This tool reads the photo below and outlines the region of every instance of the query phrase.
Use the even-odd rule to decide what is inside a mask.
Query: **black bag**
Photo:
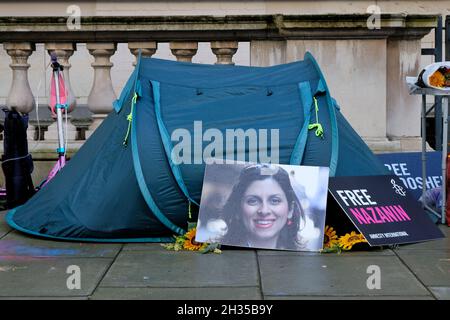
[[[11,111],[3,109],[5,113],[4,130],[4,153],[2,157],[2,168],[5,176],[6,192],[7,208],[13,208],[26,202],[35,192],[31,176],[33,169],[32,155],[28,153],[27,133],[28,123],[28,115],[21,116],[17,111]]]

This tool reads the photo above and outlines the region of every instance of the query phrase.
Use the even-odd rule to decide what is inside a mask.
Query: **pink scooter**
[[[51,55],[51,64],[52,72],[50,94],[50,107],[53,115],[56,115],[57,119],[58,141],[58,150],[57,148],[58,160],[50,172],[46,180],[41,184],[40,188],[44,187],[50,180],[54,178],[59,171],[66,165],[66,154],[63,124],[63,111],[67,114],[68,109],[66,89],[62,71],[63,71],[63,66],[58,63],[56,55]]]

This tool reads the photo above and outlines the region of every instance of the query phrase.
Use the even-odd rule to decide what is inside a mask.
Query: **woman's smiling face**
[[[290,215],[289,204],[285,194],[278,182],[271,178],[261,180],[257,180],[251,183],[245,192],[242,201],[241,206],[244,224],[251,233],[253,238],[261,240],[277,239],[280,231],[285,225]]]

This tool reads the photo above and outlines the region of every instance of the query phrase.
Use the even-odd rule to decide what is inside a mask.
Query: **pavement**
[[[103,244],[50,241],[31,237],[9,228],[4,220],[4,213],[0,213],[0,299],[117,299],[234,300],[307,299],[387,299],[428,300],[441,299],[450,300],[450,228],[442,225],[438,226],[446,235],[445,239],[409,245],[403,245],[394,250],[390,249],[326,254],[262,250],[224,250],[222,254],[201,254],[197,252],[178,252],[168,251],[159,244]],[[375,273],[380,275],[379,285],[371,288],[370,284],[376,284]],[[79,273],[80,289],[74,277]]]

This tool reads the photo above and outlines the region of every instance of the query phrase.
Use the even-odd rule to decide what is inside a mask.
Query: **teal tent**
[[[189,203],[199,203],[200,199],[205,163],[196,161],[189,152],[207,147],[209,142],[198,138],[195,133],[200,123],[202,132],[213,129],[224,134],[230,129],[278,130],[279,152],[279,163],[330,167],[330,175],[345,176],[386,174],[386,170],[344,118],[329,91],[324,78],[314,58],[308,52],[303,61],[269,67],[253,67],[191,64],[147,58],[141,58],[114,106],[114,110],[57,176],[26,203],[7,214],[7,222],[14,228],[30,234],[52,238],[83,241],[122,242],[157,242],[170,240],[172,235],[186,232]],[[175,161],[171,155],[181,141],[172,139],[177,130],[191,135],[190,147],[179,153],[180,157],[194,159],[191,163]],[[247,147],[240,150],[236,147],[232,152],[237,158],[238,154],[248,156],[252,150]]]

